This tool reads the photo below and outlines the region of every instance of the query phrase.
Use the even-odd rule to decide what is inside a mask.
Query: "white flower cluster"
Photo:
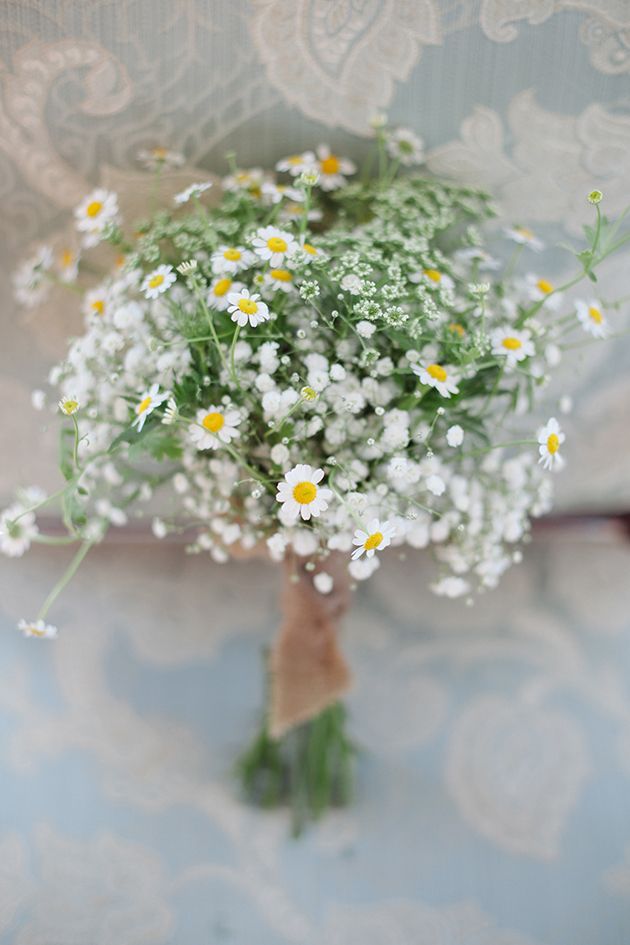
[[[71,425],[62,464],[73,497],[65,506],[73,535],[85,541],[98,540],[109,525],[124,525],[130,512],[159,489],[170,494],[153,526],[159,538],[174,530],[191,530],[190,550],[227,561],[232,549],[264,546],[275,561],[291,549],[303,557],[347,553],[349,571],[357,581],[369,577],[379,565],[379,552],[389,546],[434,547],[439,570],[433,590],[452,597],[491,587],[519,553],[515,547],[529,529],[530,518],[549,510],[552,490],[545,470],[560,467],[564,435],[554,417],[537,433],[523,416],[522,403],[544,381],[566,335],[575,327],[601,338],[608,329],[603,304],[592,298],[579,303],[573,320],[551,317],[563,306],[563,294],[542,276],[488,279],[501,265],[483,247],[475,224],[491,214],[484,194],[417,177],[348,186],[355,164],[323,147],[279,161],[276,169],[291,176],[289,185],[260,170],[234,171],[223,181],[223,202],[209,210],[199,205],[206,185],[196,185],[176,200],[196,199],[187,217],[155,217],[132,243],[125,235],[116,196],[98,189],[77,208],[77,225],[86,247],[116,231],[116,245],[125,247],[124,265],[84,296],[85,330],[49,379],[60,391],[60,409]],[[0,525],[1,551],[22,554],[38,531],[33,512],[21,506],[4,511]],[[42,250],[20,273],[17,287],[23,301],[38,300],[50,259]],[[386,143],[397,165],[421,159],[421,141],[401,132]],[[507,233],[520,250],[543,249],[535,235],[518,226]],[[315,585],[323,594],[332,590],[330,576],[321,570]],[[498,433],[503,418],[518,416],[513,434]],[[447,253],[441,248],[446,230],[457,247]]]

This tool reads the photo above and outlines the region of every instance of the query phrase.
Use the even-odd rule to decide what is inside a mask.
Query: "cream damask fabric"
[[[224,172],[226,150],[236,151],[242,165],[271,165],[283,154],[325,140],[359,160],[366,150],[369,118],[385,109],[393,122],[410,126],[426,139],[429,170],[490,188],[507,219],[533,225],[550,242],[578,235],[590,212],[583,195],[596,185],[606,193],[606,208],[613,213],[630,201],[630,4],[625,0],[163,0],[5,0],[0,3],[0,237],[5,273],[30,244],[47,238],[109,166],[121,176],[138,172],[137,150],[161,143],[185,152],[189,167]],[[630,446],[624,412],[630,389],[626,374],[630,345],[623,337],[602,352],[587,352],[579,369],[550,394],[545,411],[557,410],[559,392],[573,392],[577,414],[567,420],[572,463],[561,483],[559,501],[565,507],[630,506]],[[64,320],[51,323],[46,313],[16,313],[6,278],[1,281],[2,354],[0,413],[10,458],[0,472],[0,492],[6,496],[18,481],[33,479],[33,455],[37,455],[38,475],[53,462],[52,434],[30,410],[29,393],[63,349],[63,338],[81,324],[71,303]],[[607,300],[630,293],[627,256],[601,274]],[[563,273],[568,258],[559,253],[529,262],[547,277]],[[619,333],[630,325],[624,307],[613,318]]]

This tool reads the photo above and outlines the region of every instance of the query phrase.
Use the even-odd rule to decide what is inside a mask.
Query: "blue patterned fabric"
[[[569,531],[538,539],[497,590],[471,608],[418,591],[432,568],[428,555],[387,556],[379,574],[357,593],[343,640],[357,678],[350,704],[352,733],[362,747],[355,807],[333,813],[296,842],[290,839],[286,814],[254,811],[239,802],[230,767],[255,726],[262,699],[261,651],[277,626],[277,573],[271,566],[252,563],[221,567],[162,544],[109,546],[96,550],[53,616],[62,629],[56,642],[23,639],[14,628],[19,615],[33,610],[34,589],[48,583],[64,552],[35,551],[24,561],[1,564],[0,811],[0,945],[390,945],[624,945],[630,938],[630,548],[608,535]]]

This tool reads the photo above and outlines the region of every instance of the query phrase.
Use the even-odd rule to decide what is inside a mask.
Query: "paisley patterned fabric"
[[[630,723],[629,545],[594,529],[540,537],[500,587],[472,608],[412,591],[433,566],[428,555],[390,556],[369,585],[359,589],[342,640],[357,677],[349,702],[352,736],[361,747],[355,807],[333,813],[295,842],[285,814],[255,811],[240,803],[232,774],[233,758],[252,733],[262,701],[261,658],[277,624],[276,569],[255,562],[221,567],[162,544],[97,548],[54,616],[62,628],[57,642],[23,639],[14,629],[15,615],[32,607],[33,588],[50,579],[51,555],[45,551],[3,567],[0,577],[2,685],[0,689],[0,945],[197,945],[201,942],[269,945],[614,945],[630,940]]]

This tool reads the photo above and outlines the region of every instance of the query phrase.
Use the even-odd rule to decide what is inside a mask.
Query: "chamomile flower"
[[[117,194],[102,188],[98,188],[84,198],[75,210],[75,219],[77,230],[83,234],[83,244],[87,247],[93,247],[99,243],[107,225],[118,222],[119,212]]]
[[[156,146],[149,149],[141,149],[137,155],[138,160],[147,170],[156,170],[166,168],[171,169],[183,166],[185,159],[184,155],[180,153],[162,146]]]
[[[605,338],[610,333],[609,324],[605,316],[602,311],[601,303],[594,299],[588,300],[578,300],[576,303],[576,311],[578,320],[586,332],[597,338]]]
[[[300,154],[291,155],[278,161],[276,165],[276,170],[280,172],[288,172],[294,177],[299,175],[305,170],[310,170],[316,167],[316,163],[315,154],[311,151],[307,151]]]
[[[545,248],[545,244],[535,235],[531,229],[523,226],[514,226],[512,227],[504,228],[503,232],[505,236],[517,244],[526,246],[534,251],[539,252]]]
[[[346,176],[356,173],[356,167],[354,163],[348,159],[333,154],[328,146],[323,144],[317,147],[317,159],[316,168],[320,173],[319,185],[323,191],[331,191],[343,186],[346,184]]]
[[[207,297],[207,302],[210,307],[218,311],[222,311],[226,310],[229,304],[228,298],[229,294],[238,293],[243,289],[242,283],[232,280],[228,275],[224,275],[213,281],[208,290]]]
[[[272,181],[266,181],[262,184],[261,191],[265,203],[269,205],[274,205],[279,203],[283,200],[290,200],[299,203],[304,200],[304,193],[296,188],[288,185],[278,184]]]
[[[299,246],[300,258],[300,262],[307,262],[315,260],[322,260],[327,258],[326,254],[321,249],[310,243],[304,241]]]
[[[211,405],[207,408],[197,411],[195,423],[190,426],[189,433],[191,440],[198,450],[215,450],[223,444],[228,444],[240,435],[237,428],[241,421],[241,416],[238,410],[231,408],[227,410],[223,407]]]
[[[502,267],[500,260],[494,257],[483,248],[474,246],[475,247],[468,247],[457,250],[454,254],[454,258],[459,262],[467,264],[472,263],[476,264],[479,271],[490,271],[497,270]]]
[[[424,147],[422,139],[409,129],[404,128],[400,128],[386,135],[386,148],[389,155],[394,159],[404,166],[420,165],[424,159]]]
[[[16,502],[4,510],[0,516],[0,552],[9,557],[22,557],[30,547],[32,541],[39,532],[33,512],[25,512],[22,504]]]
[[[491,335],[492,351],[495,355],[505,358],[508,369],[514,368],[517,363],[535,354],[535,349],[529,331],[514,329],[508,326],[494,330]]]
[[[564,460],[561,456],[559,451],[562,444],[565,440],[565,434],[563,433],[557,420],[553,417],[548,420],[546,425],[540,429],[538,433],[539,453],[539,461],[545,469],[561,469],[564,464]]]
[[[292,234],[273,226],[267,226],[258,230],[252,242],[256,254],[262,259],[269,262],[271,267],[281,267],[286,257],[292,255],[298,248],[298,244]]]
[[[80,404],[78,400],[75,396],[66,396],[58,402],[58,406],[62,413],[67,416],[71,416],[78,412],[80,408]]]
[[[53,639],[57,637],[58,633],[57,627],[46,623],[42,620],[28,621],[22,618],[18,624],[18,629],[27,637],[31,637]]]
[[[525,292],[529,301],[545,302],[545,307],[552,311],[558,309],[562,302],[562,293],[558,293],[554,284],[544,277],[540,277],[533,273],[529,273],[525,276],[524,285]]]
[[[298,464],[285,474],[284,480],[279,483],[276,498],[282,505],[280,514],[283,519],[292,520],[300,517],[306,521],[318,516],[328,508],[328,502],[333,497],[330,489],[321,487],[319,484],[324,477],[324,471],[307,464]]]
[[[142,283],[141,288],[147,299],[155,299],[165,292],[175,283],[177,276],[173,270],[173,266],[162,264],[146,276]]]
[[[204,182],[194,183],[174,196],[174,203],[181,206],[186,203],[192,198],[198,198],[206,191],[212,187],[212,181],[206,181]]]
[[[225,177],[222,182],[224,190],[231,191],[247,191],[251,196],[260,197],[262,185],[267,176],[261,168],[256,167],[254,168],[237,170],[232,174]]]
[[[94,288],[85,293],[82,306],[83,312],[88,319],[92,316],[97,316],[101,318],[108,312],[108,306],[109,300],[107,288],[103,285]]]
[[[373,557],[376,551],[380,551],[390,545],[392,537],[396,534],[396,529],[389,521],[381,522],[378,519],[374,519],[368,524],[367,531],[358,528],[354,533],[353,544],[358,547],[352,552],[352,560],[358,559],[365,553],[368,559]]]
[[[226,274],[231,275],[248,268],[255,262],[255,257],[252,252],[242,247],[222,245],[212,254],[211,261],[212,269],[215,274]]]
[[[424,268],[424,269],[413,272],[408,275],[411,282],[423,284],[430,288],[452,290],[454,287],[453,279],[448,275],[432,268]]]
[[[283,292],[288,293],[293,290],[294,282],[293,275],[290,270],[283,268],[271,268],[264,276],[264,284],[273,291],[279,290]]]
[[[168,392],[160,391],[159,384],[155,382],[150,389],[144,392],[134,409],[136,416],[132,424],[140,433],[148,416],[170,396]]]
[[[162,424],[167,425],[172,425],[179,419],[179,409],[174,397],[169,397],[162,419]]]
[[[458,378],[449,366],[441,365],[437,363],[429,363],[427,364],[412,365],[412,371],[419,377],[420,383],[431,386],[437,390],[443,397],[448,398],[453,394],[459,394],[459,389],[457,383]]]
[[[57,253],[55,261],[57,273],[61,281],[65,283],[70,283],[75,282],[77,278],[80,256],[79,252],[69,247],[65,247]]]
[[[253,328],[270,319],[270,315],[267,304],[262,302],[259,294],[250,294],[249,289],[243,288],[238,292],[228,293],[228,310],[233,321],[241,327],[248,325]]]

